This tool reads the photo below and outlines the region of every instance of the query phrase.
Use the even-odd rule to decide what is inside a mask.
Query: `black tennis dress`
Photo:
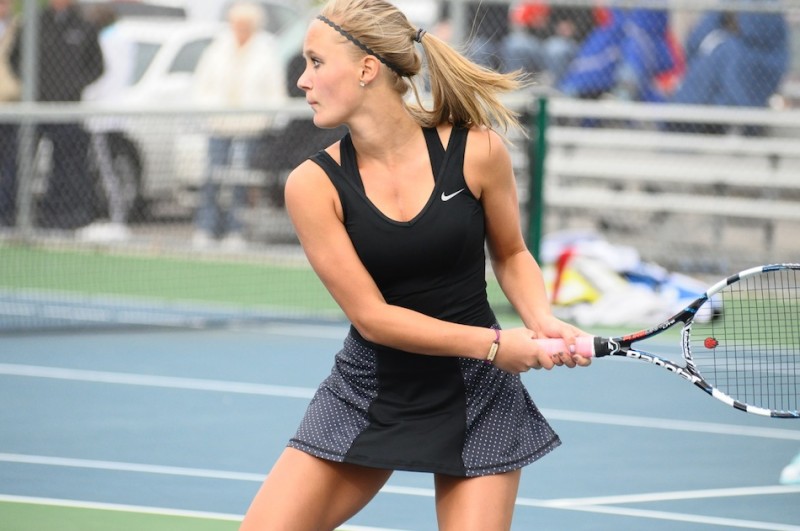
[[[514,470],[535,461],[561,443],[532,401],[519,378],[481,360],[413,354],[369,343],[352,326],[328,378],[320,385],[290,446],[324,459],[384,469],[420,471],[465,477],[493,474]],[[496,326],[496,319],[486,299],[484,214],[480,202],[471,194],[462,175],[467,129],[454,128],[445,150],[436,129],[424,129],[435,181],[434,192],[421,212],[409,222],[397,222],[383,215],[367,198],[359,175],[355,151],[349,135],[341,140],[341,166],[322,150],[311,158],[325,170],[340,195],[346,227],[357,252],[388,303],[408,308],[446,321],[488,327]]]

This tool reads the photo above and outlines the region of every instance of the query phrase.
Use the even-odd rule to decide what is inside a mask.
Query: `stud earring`
[[[359,83],[360,87],[366,87],[366,84],[362,79]]]

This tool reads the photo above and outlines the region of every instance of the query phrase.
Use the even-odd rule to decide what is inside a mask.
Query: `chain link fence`
[[[285,103],[199,105],[193,98],[197,65],[226,26],[223,21],[187,17],[183,11],[104,18],[103,2],[75,2],[81,8],[67,26],[31,2],[19,2],[1,27],[0,127],[0,330],[69,322],[127,322],[198,323],[220,315],[235,319],[294,314],[328,316],[337,310],[306,265],[283,207],[282,186],[291,168],[344,133],[316,129],[295,80],[302,69],[301,40],[312,10],[273,0],[287,21],[270,32],[284,75]],[[406,0],[396,2],[415,23],[448,40],[483,65],[503,71],[525,69],[535,85],[512,100],[529,127],[529,138],[514,138],[513,154],[527,224],[545,212],[540,231],[598,231],[614,242],[633,245],[647,258],[687,272],[725,272],[741,262],[800,260],[795,238],[800,207],[796,138],[800,125],[795,109],[800,105],[800,4],[788,1],[605,1],[561,0],[523,2]],[[710,213],[680,209],[691,197],[706,197]],[[627,201],[624,208],[612,208],[597,199]],[[538,199],[536,181],[545,186]],[[197,311],[185,311],[189,300]]]
[[[754,107],[780,106],[797,103],[796,83],[800,72],[798,33],[800,29],[800,4],[789,1],[752,2],[729,0],[692,2],[679,0],[647,1],[608,1],[552,0],[548,1],[493,2],[450,2],[462,6],[460,16],[466,19],[458,33],[473,58],[492,68],[508,71],[522,69],[530,73],[539,84],[567,97]]]

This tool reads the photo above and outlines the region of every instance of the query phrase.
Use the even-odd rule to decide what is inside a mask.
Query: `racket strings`
[[[690,361],[709,384],[738,401],[750,405],[776,411],[798,412],[798,393],[800,386],[800,270],[793,268],[773,270],[756,273],[729,284],[713,297],[713,304],[722,308],[717,317],[707,322],[694,321],[690,328],[689,355]]]

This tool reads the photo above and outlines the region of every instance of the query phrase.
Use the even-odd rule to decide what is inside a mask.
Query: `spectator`
[[[119,120],[111,117],[103,117],[90,120],[87,125],[91,132],[91,145],[96,161],[102,184],[107,198],[110,222],[97,222],[81,230],[79,235],[86,239],[95,240],[126,240],[129,236],[129,231],[126,224],[129,211],[135,198],[135,190],[129,190],[130,183],[125,183],[114,167],[112,146],[119,140]],[[98,27],[100,43],[104,59],[104,74],[83,91],[83,100],[111,103],[117,102],[131,83],[133,77],[135,64],[135,43],[120,32],[117,22],[117,15],[112,7],[105,5],[98,5],[89,10],[89,18]]]
[[[765,107],[777,89],[789,66],[789,41],[787,25],[783,13],[734,13],[712,12],[704,15],[690,33],[686,44],[687,62],[687,72],[672,101],[676,103],[689,104],[755,107]],[[686,126],[704,132],[725,132],[717,126],[710,124],[696,127]]]
[[[472,25],[468,28],[469,42],[467,53],[469,57],[480,65],[497,70],[502,69],[499,46],[509,32],[508,4],[502,3],[487,3],[481,2],[467,2],[467,19]]]
[[[15,124],[0,122],[0,226],[13,226],[15,215],[16,189],[16,156],[17,128]],[[13,14],[11,0],[0,0],[0,105],[18,100],[20,95],[20,85],[19,80],[13,71],[9,62],[9,57],[17,29],[17,21]]]
[[[219,35],[205,51],[197,67],[195,82],[195,94],[198,104],[214,107],[242,107],[279,103],[287,98],[284,70],[276,52],[276,44],[270,36],[261,30],[265,22],[263,9],[254,3],[240,2],[233,5],[228,12],[228,29]],[[212,131],[208,146],[208,163],[195,224],[197,228],[192,243],[197,247],[207,247],[218,237],[223,237],[223,245],[231,250],[245,247],[241,210],[247,202],[247,187],[240,184],[232,184],[230,203],[223,209],[221,204],[221,183],[217,177],[225,167],[249,168],[251,152],[258,136],[268,124],[268,118],[261,116],[214,117],[209,124]]]
[[[511,8],[509,14],[510,31],[500,43],[498,47],[501,62],[505,71],[510,72],[521,70],[530,74],[541,74],[546,68],[544,44],[547,37],[547,28],[549,17],[549,6],[538,1],[530,1],[517,4]]]
[[[500,44],[499,51],[502,63],[506,71],[522,70],[535,75],[546,75],[546,82],[552,82],[560,79],[579,49],[580,43],[592,26],[590,9],[562,7],[551,7],[540,0],[527,0],[512,7],[509,14],[511,30]]]
[[[655,102],[666,100],[658,87],[657,78],[676,67],[680,62],[671,44],[667,12],[663,10],[635,9],[612,9],[607,23],[596,28],[587,38],[559,85],[559,89],[566,95],[583,98],[597,98],[610,93],[621,99]]]
[[[566,7],[551,7],[550,13],[549,36],[545,47],[548,70],[554,82],[558,82],[565,74],[569,65],[579,50],[581,44],[594,27],[594,8]]]
[[[96,27],[84,18],[73,0],[51,0],[40,16],[38,39],[38,78],[36,100],[44,102],[80,102],[82,90],[103,74],[103,58]],[[37,137],[45,136],[52,144],[52,170],[46,191],[39,208],[39,224],[45,227],[72,229],[88,224],[93,218],[93,185],[87,166],[89,135],[79,123],[45,123],[38,126]],[[11,55],[11,63],[16,73],[20,74],[23,36],[21,30],[16,36]]]

